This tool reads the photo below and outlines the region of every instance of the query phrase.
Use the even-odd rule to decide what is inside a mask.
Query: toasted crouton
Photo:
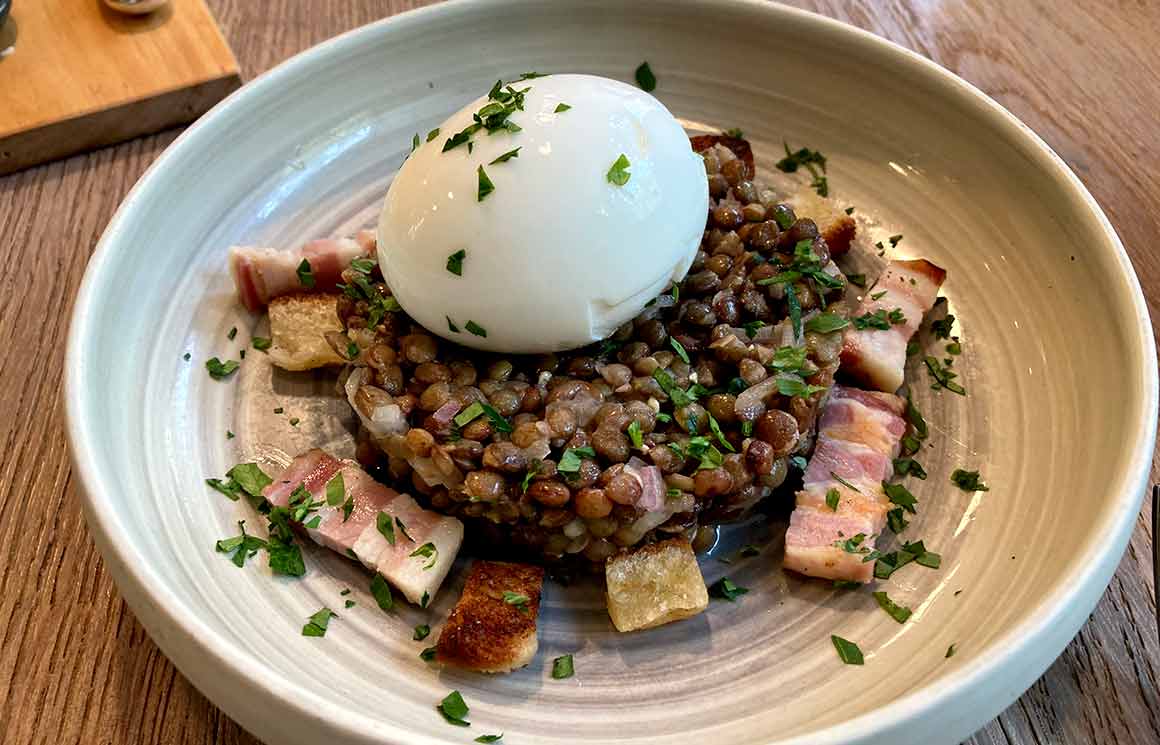
[[[708,595],[704,580],[689,541],[684,538],[674,538],[644,546],[634,552],[616,555],[606,562],[607,606],[613,623],[618,631],[625,632],[650,628],[696,615],[707,607]]]
[[[436,646],[436,661],[467,670],[488,673],[504,673],[526,666],[534,657],[538,648],[536,625],[544,573],[542,568],[525,564],[477,560],[472,566],[462,594],[444,626]]]
[[[812,188],[804,188],[790,197],[789,201],[797,217],[812,219],[817,226],[820,234],[828,246],[831,256],[840,256],[848,251],[856,233],[856,223],[835,200],[819,196]]]
[[[271,361],[280,368],[296,371],[307,370],[332,365],[343,365],[346,361],[333,350],[325,337],[328,332],[342,332],[342,325],[337,314],[337,294],[296,294],[277,297],[270,301],[268,310],[273,344],[269,350]]]

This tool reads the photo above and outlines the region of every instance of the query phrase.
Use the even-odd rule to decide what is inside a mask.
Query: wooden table
[[[84,526],[70,470],[63,431],[62,360],[69,310],[89,254],[117,205],[144,170],[177,135],[170,132],[0,179],[0,364],[0,714],[0,743],[251,743],[255,741],[193,689],[161,654],[120,599]],[[944,0],[804,0],[796,3],[869,29],[931,57],[982,88],[1040,133],[1084,180],[1119,231],[1143,283],[1153,319],[1160,319],[1160,85],[1160,51],[1153,38],[1160,25],[1160,4],[1143,0]],[[974,745],[1154,744],[1160,741],[1160,658],[1152,590],[1150,510],[1146,507],[1116,576],[1091,619],[1059,660],[1018,702],[969,741]],[[399,0],[209,0],[248,78],[329,36],[415,5]]]

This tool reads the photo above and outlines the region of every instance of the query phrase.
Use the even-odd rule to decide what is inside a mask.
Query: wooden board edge
[[[193,122],[241,85],[240,75],[233,72],[227,75],[164,93],[155,97],[132,101],[112,108],[87,113],[38,128],[0,138],[0,176],[50,161]]]

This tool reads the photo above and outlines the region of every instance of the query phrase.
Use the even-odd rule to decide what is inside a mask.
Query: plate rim
[[[266,698],[297,718],[358,739],[424,745],[441,745],[445,740],[415,734],[393,721],[374,720],[357,711],[329,712],[309,689],[286,695],[282,674],[248,654],[214,628],[181,611],[187,605],[163,583],[130,541],[109,503],[114,481],[99,463],[84,413],[90,406],[84,373],[90,353],[90,317],[110,279],[109,266],[144,194],[154,188],[167,164],[207,135],[226,112],[276,89],[282,79],[289,77],[364,37],[395,33],[433,17],[472,13],[481,6],[495,7],[497,0],[452,0],[390,16],[343,33],[296,54],[258,76],[230,95],[174,140],[139,179],[110,220],[89,261],[71,314],[65,361],[64,399],[69,448],[86,522],[122,596],[163,653],[214,703],[248,728],[257,722],[241,714],[241,703],[225,700],[198,676],[189,676],[194,651],[208,658],[219,671],[228,672],[235,683],[259,687]],[[1159,390],[1154,333],[1144,295],[1125,248],[1102,208],[1062,158],[1026,124],[978,88],[932,60],[894,42],[831,17],[762,0],[684,0],[702,8],[741,6],[750,12],[787,15],[827,33],[843,35],[903,64],[973,107],[978,115],[1011,132],[1041,170],[1085,207],[1084,222],[1094,220],[1105,238],[1099,250],[1111,251],[1120,280],[1135,311],[1136,329],[1125,328],[1143,358],[1143,390],[1136,420],[1129,423],[1134,443],[1127,465],[1107,491],[1109,516],[1077,565],[1033,612],[999,634],[984,653],[963,664],[958,674],[909,693],[883,707],[814,732],[775,741],[780,745],[820,745],[871,740],[909,722],[928,715],[1001,675],[1007,659],[1031,656],[1035,641],[1064,620],[1074,621],[1075,604],[1085,597],[1083,615],[1042,668],[1058,657],[1094,608],[1127,547],[1145,495],[1156,437]],[[1001,697],[1009,705],[1024,690],[1006,690]],[[521,0],[498,0],[501,5],[518,6]],[[649,0],[652,5],[669,5],[668,0]]]

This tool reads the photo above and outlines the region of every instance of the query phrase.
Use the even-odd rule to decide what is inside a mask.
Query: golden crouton
[[[477,560],[473,563],[462,594],[442,630],[436,646],[436,661],[467,670],[488,673],[504,673],[526,666],[534,657],[538,648],[536,628],[544,572],[542,568],[525,564]]]
[[[278,297],[270,301],[268,309],[273,344],[269,350],[271,361],[280,368],[295,371],[307,370],[332,365],[343,365],[346,361],[332,349],[324,336],[329,332],[342,332],[342,325],[337,314],[337,294],[297,294]]]
[[[684,538],[675,538],[647,545],[633,552],[614,556],[606,562],[607,605],[612,621],[617,630],[623,632],[650,628],[696,615],[707,607],[708,595],[704,580],[689,541]]]
[[[812,219],[817,226],[820,234],[826,242],[832,256],[839,256],[848,251],[856,233],[856,223],[836,201],[819,196],[812,188],[804,188],[790,197],[789,201],[797,217]]]

